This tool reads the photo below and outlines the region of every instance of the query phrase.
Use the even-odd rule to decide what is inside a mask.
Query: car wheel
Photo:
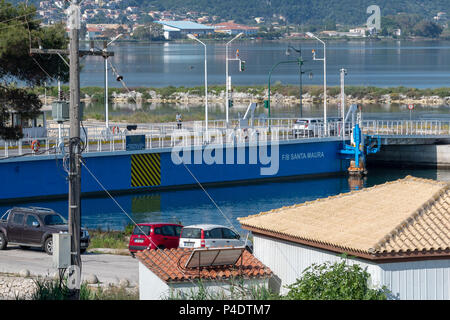
[[[7,242],[5,236],[4,237],[3,233],[0,232],[0,250],[2,250],[6,249],[7,245]]]
[[[163,245],[161,245],[157,247],[158,249],[163,250],[165,249],[165,246]]]
[[[131,252],[130,253],[131,257],[134,258],[135,258],[135,253]]]
[[[44,249],[45,251],[48,255],[52,255],[53,251],[53,242],[52,237],[50,237],[46,239],[44,243]]]
[[[80,253],[83,254],[85,253],[87,249],[85,247],[84,249],[80,249]]]

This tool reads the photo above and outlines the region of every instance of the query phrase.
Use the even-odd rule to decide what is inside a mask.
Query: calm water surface
[[[450,86],[450,41],[368,41],[352,40],[350,41],[327,41],[327,71],[328,85],[335,86],[339,84],[339,70],[344,67],[349,71],[345,82],[350,85],[391,86],[402,86],[423,88]],[[110,60],[118,71],[123,75],[127,86],[163,87],[168,86],[193,86],[204,85],[204,47],[196,43],[189,42],[181,43],[159,43],[145,44],[116,42],[110,48],[116,54]],[[246,61],[246,72],[239,72],[237,62],[231,61],[229,66],[233,85],[267,85],[269,71],[274,64],[282,60],[295,59],[295,55],[289,57],[285,55],[288,44],[301,49],[303,58],[306,62],[303,70],[311,70],[314,78],[304,77],[304,85],[323,85],[323,61],[313,61],[311,50],[316,49],[318,59],[323,56],[323,47],[316,41],[299,41],[285,42],[248,40],[250,41],[234,41],[230,47],[230,58],[238,48],[241,59]],[[225,84],[225,43],[212,42],[207,45],[208,77],[208,84]],[[104,86],[104,60],[97,57],[84,57],[81,62],[84,66],[81,76],[81,86]],[[298,68],[292,63],[278,66],[272,77],[273,82],[280,81],[284,84],[298,84],[299,79]],[[120,87],[121,85],[110,72],[110,86]]]
[[[208,192],[226,216],[225,218],[201,189],[195,189],[116,196],[117,201],[133,218],[137,222],[164,221],[182,222],[184,225],[200,223],[215,223],[229,225],[228,220],[232,222],[235,228],[241,231],[240,224],[236,219],[260,212],[330,196],[364,187],[368,187],[401,178],[407,175],[446,181],[450,181],[450,171],[446,170],[426,169],[418,169],[370,168],[367,179],[358,183],[345,176],[338,176],[316,179],[310,179],[221,187],[207,188]],[[82,225],[91,228],[98,228],[114,230],[122,230],[130,221],[113,202],[110,198],[104,197],[84,198],[82,202]],[[67,217],[67,200],[54,200],[29,203],[15,203],[15,205],[31,205],[51,208],[59,212]],[[1,205],[0,212],[6,211],[11,206]]]

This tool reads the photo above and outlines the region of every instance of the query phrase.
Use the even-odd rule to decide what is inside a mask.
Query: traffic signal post
[[[303,61],[300,56],[297,60],[291,60],[283,61],[279,62],[272,66],[272,67],[269,73],[268,84],[268,100],[265,100],[264,103],[264,107],[268,109],[268,113],[269,127],[270,128],[271,115],[270,100],[271,94],[270,96],[271,88],[271,79],[272,73],[275,69],[278,66],[282,64],[297,63],[300,67],[303,63]]]

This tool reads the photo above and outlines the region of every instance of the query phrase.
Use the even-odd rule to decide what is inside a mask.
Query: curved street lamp
[[[312,38],[314,38],[323,44],[324,48],[324,57],[322,58],[316,58],[315,51],[314,49],[313,52],[313,60],[322,61],[323,61],[324,69],[324,121],[325,135],[329,134],[328,133],[327,126],[327,91],[326,64],[326,43],[310,32],[307,32],[306,35]]]
[[[205,85],[205,127],[206,133],[208,130],[208,98],[207,79],[207,49],[206,44],[201,41],[196,37],[192,34],[187,34],[187,37],[190,39],[195,40],[202,44],[204,47],[204,52],[205,76],[205,81],[204,79]]]
[[[228,127],[229,119],[229,91],[231,90],[229,80],[229,74],[228,61],[233,60],[240,60],[238,59],[229,59],[228,48],[229,44],[236,39],[242,36],[244,34],[241,32],[233,38],[233,39],[226,43],[226,102],[225,106],[226,110],[226,123]]]
[[[276,67],[282,64],[296,63],[300,65],[301,63],[300,57],[299,59],[295,60],[291,60],[281,61],[273,65],[269,73],[268,84],[268,100],[265,100],[264,103],[264,107],[268,109],[268,114],[269,126],[269,130],[270,128],[271,116],[270,99],[271,101],[270,95],[271,81],[271,77],[272,73]]]
[[[105,88],[105,118],[106,134],[109,134],[109,103],[108,99],[109,95],[108,90],[108,57],[109,56],[105,55],[104,64],[105,78],[104,76]],[[105,41],[103,51],[106,52],[109,45],[120,38],[123,34],[120,34],[115,37],[109,42],[107,44]]]

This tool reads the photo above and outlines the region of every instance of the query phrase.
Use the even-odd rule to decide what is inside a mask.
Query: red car
[[[134,258],[134,253],[148,248],[151,249],[165,249],[178,248],[181,231],[183,227],[182,225],[170,223],[142,223],[135,226],[129,242],[129,249],[130,253]]]

